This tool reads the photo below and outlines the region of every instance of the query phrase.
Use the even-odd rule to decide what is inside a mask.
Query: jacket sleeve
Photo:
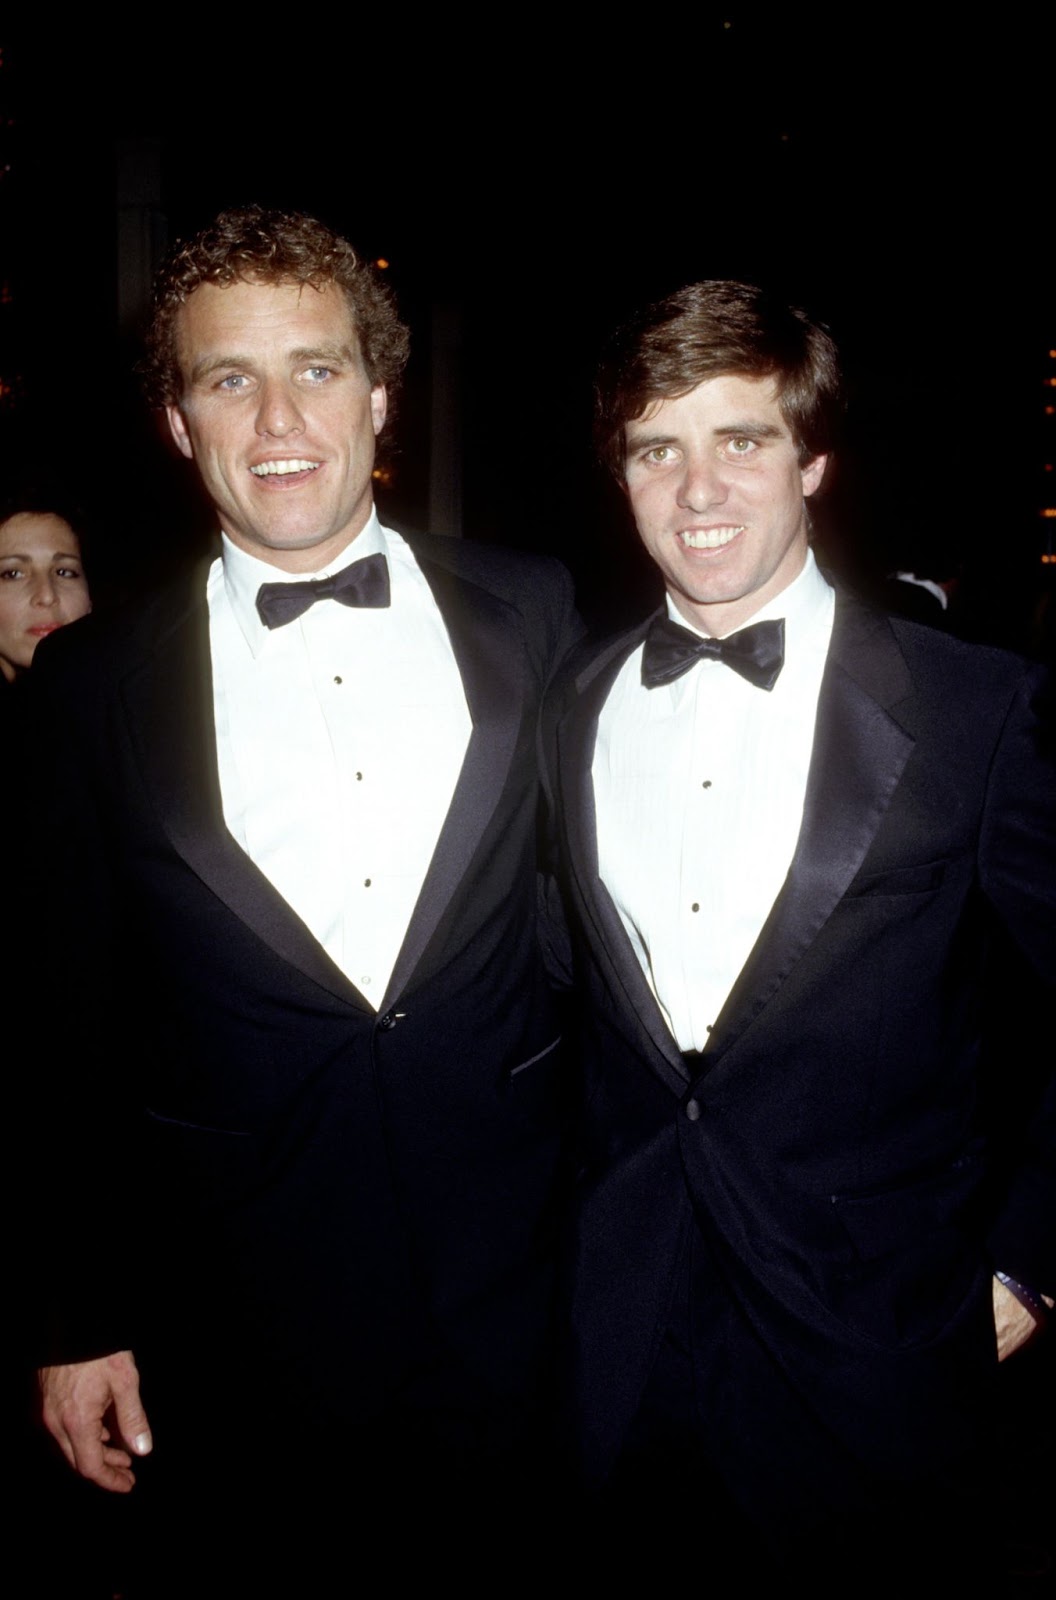
[[[27,1253],[26,1342],[32,1365],[85,1360],[133,1345],[138,1272],[144,1246],[140,1234],[144,1177],[137,1162],[136,1120],[127,1090],[139,1012],[146,1003],[121,980],[115,932],[114,885],[95,783],[102,735],[91,714],[91,684],[79,670],[71,677],[53,668],[64,653],[50,644],[34,664],[21,731],[21,753],[15,769],[22,773],[20,966],[27,1003],[40,1022],[24,1081],[21,1133],[27,1173],[23,1230]]]
[[[1027,671],[1011,704],[991,768],[979,845],[980,885],[998,916],[1005,938],[997,953],[997,982],[984,1000],[992,1015],[987,1037],[1000,1045],[983,1058],[983,1104],[1005,1147],[999,1153],[1000,1192],[988,1243],[994,1265],[1038,1292],[1056,1295],[1056,1055],[1051,1032],[1056,989],[1056,776],[1053,684],[1040,668]]]

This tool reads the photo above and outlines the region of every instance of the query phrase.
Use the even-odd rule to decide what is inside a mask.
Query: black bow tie
[[[255,600],[262,623],[269,629],[280,627],[300,617],[318,600],[331,598],[351,607],[384,608],[390,606],[390,589],[386,558],[382,553],[375,553],[358,560],[334,575],[323,579],[294,582],[269,582],[261,585]]]
[[[664,616],[652,622],[645,642],[642,661],[642,684],[649,689],[674,682],[700,658],[720,659],[755,686],[768,691],[772,689],[782,669],[784,657],[784,618],[754,623],[724,639],[704,638]]]

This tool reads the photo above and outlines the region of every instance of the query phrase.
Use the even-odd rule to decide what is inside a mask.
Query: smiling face
[[[29,666],[40,639],[85,614],[92,608],[81,562],[78,538],[65,519],[51,513],[17,513],[0,526],[0,671],[9,682]]]
[[[339,286],[237,282],[224,287],[205,283],[191,294],[179,313],[177,333],[183,391],[179,405],[166,408],[170,427],[181,453],[195,461],[225,534],[241,549],[293,574],[327,567],[361,531],[371,512],[375,440],[386,417],[385,387],[370,386],[348,304]]]
[[[686,619],[712,636],[723,636],[738,627],[794,580],[803,567],[809,542],[805,499],[820,486],[827,458],[819,455],[801,466],[794,441],[783,417],[773,379],[726,374],[704,381],[686,395],[657,403],[626,427],[625,483],[640,536],[661,571],[675,606]]]

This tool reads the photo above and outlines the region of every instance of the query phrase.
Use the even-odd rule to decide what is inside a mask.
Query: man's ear
[[[371,390],[370,403],[374,435],[379,436],[385,424],[387,413],[387,393],[384,385],[379,385]]]
[[[193,447],[185,419],[181,410],[177,405],[167,405],[165,411],[170,430],[178,449],[188,459],[193,459]]]
[[[804,498],[808,498],[818,490],[824,478],[829,459],[828,454],[821,454],[811,459],[801,470],[802,491]]]

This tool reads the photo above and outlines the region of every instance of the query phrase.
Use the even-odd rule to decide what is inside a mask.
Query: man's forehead
[[[675,394],[657,396],[648,402],[642,412],[627,423],[625,432],[629,439],[660,418],[667,419],[676,416],[706,416],[718,427],[733,426],[755,415],[778,427],[782,433],[790,434],[781,410],[778,386],[775,376],[730,372],[710,375],[694,386]]]
[[[331,280],[319,285],[292,280],[264,280],[257,278],[237,279],[225,285],[206,281],[189,294],[176,314],[176,334],[182,357],[189,347],[228,341],[241,335],[261,339],[295,337],[312,330],[342,339],[357,351],[358,343],[352,311],[343,289]]]

